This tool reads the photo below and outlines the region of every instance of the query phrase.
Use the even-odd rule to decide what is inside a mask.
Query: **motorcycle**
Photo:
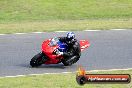
[[[32,67],[37,67],[42,65],[43,64],[58,64],[62,62],[65,66],[68,66],[68,64],[65,64],[65,60],[64,60],[65,58],[61,55],[56,54],[58,50],[62,52],[66,52],[68,48],[67,44],[64,43],[58,40],[60,39],[57,38],[53,38],[43,41],[41,49],[42,51],[36,55],[31,59],[30,64]],[[81,52],[85,49],[89,47],[90,45],[89,41],[85,40],[80,40],[79,42],[80,44]]]

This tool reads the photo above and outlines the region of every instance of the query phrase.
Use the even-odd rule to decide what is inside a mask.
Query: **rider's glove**
[[[58,56],[59,55],[63,55],[63,52],[59,52]]]
[[[57,48],[55,51],[56,55],[63,55],[63,52],[60,52]]]

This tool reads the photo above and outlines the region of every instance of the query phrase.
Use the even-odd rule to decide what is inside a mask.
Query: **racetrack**
[[[59,36],[63,36],[67,33],[52,32],[44,33],[37,33],[39,34],[33,33],[17,35],[17,34],[0,35],[0,76],[6,76],[13,75],[11,76],[18,75],[36,74],[45,73],[56,73],[63,72],[76,71],[77,69],[77,64],[81,64],[86,70],[90,70],[109,69],[115,69],[132,68],[132,30],[123,30],[117,31],[111,30],[107,30],[105,31],[89,31],[75,32],[77,38],[80,39],[85,39],[90,41],[91,46],[83,52],[81,57],[79,61],[75,64],[69,67],[65,67],[61,64],[55,65],[43,65],[37,68],[34,68],[30,67],[29,63],[31,58],[36,54],[40,52],[41,48],[41,44],[43,40],[53,37]]]

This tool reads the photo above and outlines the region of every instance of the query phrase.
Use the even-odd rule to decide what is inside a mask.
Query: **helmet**
[[[68,32],[67,34],[67,38],[69,41],[75,38],[75,34],[72,32]]]

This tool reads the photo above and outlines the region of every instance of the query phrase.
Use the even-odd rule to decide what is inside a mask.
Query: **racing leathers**
[[[68,49],[66,53],[65,51],[63,54],[64,59],[63,62],[64,65],[72,65],[72,64],[77,62],[79,59],[81,55],[80,45],[76,39],[68,40],[67,37],[59,37],[59,41],[66,43],[68,45]]]

